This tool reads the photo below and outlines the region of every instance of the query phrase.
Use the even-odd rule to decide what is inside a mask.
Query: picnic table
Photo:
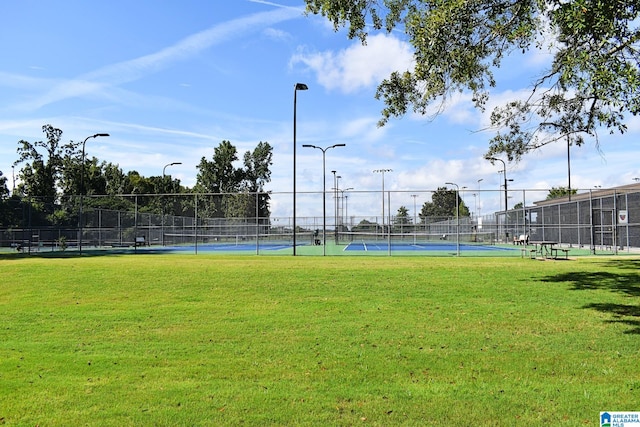
[[[558,251],[564,252],[564,257],[568,259],[568,249],[557,248],[558,242],[554,241],[532,241],[529,243],[535,246],[531,253],[533,258],[549,258],[558,259]]]

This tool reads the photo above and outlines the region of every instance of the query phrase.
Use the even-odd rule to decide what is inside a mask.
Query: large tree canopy
[[[375,98],[384,100],[385,104],[379,124],[383,125],[392,117],[403,116],[409,109],[425,115],[434,105],[442,107],[449,97],[460,91],[471,93],[476,107],[483,110],[489,98],[489,90],[499,85],[494,73],[504,58],[514,52],[538,49],[555,54],[547,72],[534,77],[529,97],[514,100],[492,110],[491,122],[497,133],[490,143],[487,156],[505,154],[509,160],[519,160],[523,154],[559,139],[578,145],[583,144],[585,136],[593,137],[598,143],[598,130],[625,132],[625,116],[640,112],[639,27],[640,0],[356,0],[346,1],[324,0],[306,0],[308,11],[328,18],[336,28],[347,26],[349,38],[360,38],[364,44],[370,30],[403,30],[414,49],[414,66],[412,70],[394,72],[379,85]]]
[[[451,190],[446,187],[440,187],[431,195],[432,202],[425,202],[422,207],[419,215],[422,223],[437,221],[441,220],[444,217],[457,217],[458,209],[461,217],[470,216],[469,210],[460,196],[457,190]]]

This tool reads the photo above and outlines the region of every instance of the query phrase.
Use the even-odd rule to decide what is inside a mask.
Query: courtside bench
[[[147,246],[149,245],[147,241],[146,240],[145,236],[139,236],[135,238],[135,245],[136,247],[141,246]]]

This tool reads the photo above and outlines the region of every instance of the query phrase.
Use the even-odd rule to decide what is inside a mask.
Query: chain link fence
[[[456,242],[467,245],[508,246],[521,243],[522,237],[529,241],[552,241],[564,246],[596,252],[616,253],[640,247],[640,187],[586,191],[571,196],[545,201],[548,190],[511,190],[507,193],[496,190],[461,190],[459,210],[466,215],[430,216],[422,215],[422,207],[436,191],[332,191],[325,194],[324,202],[322,192],[305,192],[296,194],[297,218],[286,214],[261,216],[261,212],[289,212],[293,204],[293,195],[289,193],[181,194],[98,196],[73,197],[51,205],[37,199],[11,200],[3,215],[11,215],[17,226],[0,230],[0,247],[28,251],[46,251],[133,248],[188,248],[195,251],[208,245],[250,248],[275,248],[290,254],[295,238],[296,246],[348,245],[353,242],[382,242],[405,244]],[[505,210],[503,200],[507,201],[509,208]]]

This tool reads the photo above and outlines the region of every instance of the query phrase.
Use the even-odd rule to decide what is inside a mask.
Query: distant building
[[[512,235],[528,234],[531,241],[553,241],[568,245],[614,251],[640,247],[640,182],[628,185],[605,189],[594,189],[563,197],[534,202],[532,206],[507,211],[507,231]]]

